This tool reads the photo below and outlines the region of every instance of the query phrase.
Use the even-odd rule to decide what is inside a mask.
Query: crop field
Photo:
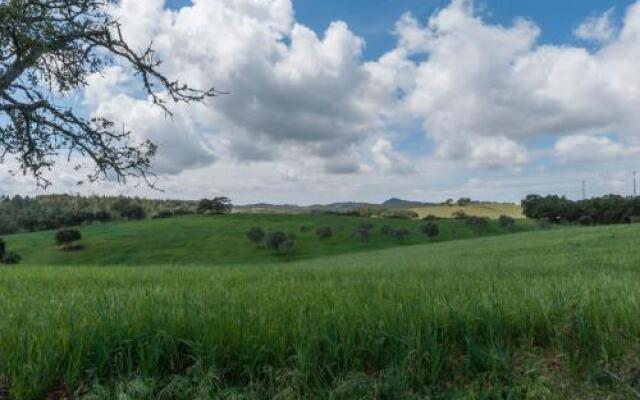
[[[517,204],[499,203],[474,203],[466,206],[450,205],[437,205],[414,208],[412,210],[418,213],[421,218],[429,215],[433,215],[439,218],[452,218],[456,212],[461,211],[469,215],[481,217],[487,217],[493,219],[497,219],[502,215],[506,215],[518,219],[524,219],[521,206]]]
[[[140,243],[122,248],[138,223],[84,228],[88,253],[110,239],[98,236],[101,229],[111,230],[119,245],[99,255],[106,266],[27,266],[50,258],[60,264],[47,247],[51,232],[7,238],[9,243],[24,253],[31,245],[36,255],[25,253],[26,265],[0,269],[0,395],[18,399],[64,398],[107,399],[567,399],[634,398],[638,391],[640,317],[640,226],[569,228],[392,247],[332,255],[302,243],[306,256],[285,262],[274,256],[258,255],[245,243],[246,256],[224,256],[223,250],[212,250],[217,240],[190,249],[220,259],[191,258],[202,265],[154,266],[156,258],[130,254]],[[146,230],[149,242],[171,235],[164,228],[200,223],[193,219],[144,222],[154,227]],[[161,251],[167,243],[147,243],[146,252]],[[65,255],[75,263],[85,260],[79,252]],[[116,266],[131,263],[141,260],[140,266]],[[291,219],[292,228],[302,221]]]

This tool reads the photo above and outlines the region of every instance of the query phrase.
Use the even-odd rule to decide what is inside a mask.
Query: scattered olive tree
[[[410,231],[408,229],[404,228],[399,228],[392,231],[392,237],[399,241],[403,241],[410,235]]]
[[[253,243],[258,244],[262,243],[266,236],[266,234],[262,228],[258,227],[252,227],[247,231],[246,235],[249,240]]]
[[[289,237],[286,233],[279,231],[270,232],[266,235],[265,244],[270,248],[277,254],[289,254],[293,251],[294,245],[294,240]]]
[[[203,199],[198,203],[197,210],[198,214],[227,214],[232,212],[233,206],[230,199],[226,197],[217,197],[213,199]]]
[[[439,226],[433,222],[429,222],[423,225],[422,224],[421,230],[424,234],[428,236],[430,240],[432,240],[438,236],[439,236],[440,232]]]
[[[10,264],[17,264],[21,261],[21,257],[16,253],[8,251],[7,250],[6,244],[1,238],[0,240],[0,263],[9,265]]]
[[[473,232],[479,235],[483,234],[487,230],[489,226],[489,219],[485,217],[472,216],[467,218],[465,222],[467,226],[469,226]]]
[[[321,227],[316,230],[316,234],[319,239],[323,240],[331,238],[333,235],[333,231],[331,227],[328,227],[324,226],[326,227]]]
[[[63,250],[67,251],[74,249],[79,249],[79,247],[73,245],[73,243],[78,241],[82,239],[82,236],[79,230],[75,229],[61,229],[56,233],[55,240],[57,245],[62,246]]]
[[[501,227],[505,229],[512,230],[515,228],[516,223],[515,219],[509,216],[505,215],[501,215],[498,220]]]

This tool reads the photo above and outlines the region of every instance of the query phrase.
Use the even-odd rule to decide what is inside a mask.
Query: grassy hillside
[[[136,265],[169,264],[208,264],[269,263],[279,260],[288,261],[407,245],[426,243],[430,240],[419,231],[422,221],[386,219],[373,219],[320,215],[260,215],[234,214],[221,216],[195,216],[146,221],[89,225],[82,228],[84,250],[75,252],[62,252],[54,243],[54,232],[50,231],[4,237],[9,247],[23,256],[24,264],[37,265]],[[297,237],[295,254],[283,257],[251,244],[246,237],[247,230],[253,226],[259,226],[268,231],[281,230],[287,233],[294,233]],[[441,231],[438,241],[475,237],[475,233],[461,221],[438,221]],[[351,238],[354,231],[362,222],[372,222],[375,227],[369,243],[363,244]],[[401,242],[382,235],[380,228],[386,224],[396,228],[405,227],[411,231],[411,235]],[[314,233],[317,227],[330,226],[335,232],[335,236],[327,240],[319,240]],[[484,235],[489,235],[510,233],[493,221]],[[535,224],[522,221],[515,226],[518,231],[535,229]],[[301,227],[307,227],[307,231],[303,233]]]
[[[208,267],[21,267],[0,269],[0,380],[17,400],[74,393],[89,399],[273,399],[571,399],[632,398],[638,389],[640,318],[640,252],[640,226],[563,229],[390,249],[286,263]]]
[[[461,206],[453,205],[449,206],[445,205],[441,205],[425,206],[411,209],[419,214],[421,218],[429,215],[433,215],[440,218],[451,218],[456,211],[463,211],[469,215],[497,219],[502,215],[506,215],[515,218],[520,219],[524,218],[521,206],[516,204],[475,203],[467,206]]]

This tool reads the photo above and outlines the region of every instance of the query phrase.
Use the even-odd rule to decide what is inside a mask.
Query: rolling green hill
[[[525,399],[569,399],[634,398],[640,370],[640,255],[640,225],[539,231],[321,257],[285,263],[252,254],[255,263],[216,266],[82,267],[13,267],[0,269],[0,392],[21,399],[76,397],[88,399]],[[100,257],[104,260],[127,262],[136,259],[124,253],[142,254],[124,239],[137,229],[146,234],[146,245],[161,249],[173,241],[155,243],[170,234],[164,228],[183,224],[182,235],[216,236],[208,227],[222,222],[204,219],[97,227],[85,231],[88,237],[102,229],[114,231],[89,240],[87,254],[99,243],[118,242]],[[8,238],[23,250],[48,245],[48,234]],[[227,229],[242,231],[239,220],[228,219]],[[285,220],[293,227],[305,220]],[[211,247],[192,245],[192,252]],[[26,256],[33,261],[46,256]]]
[[[371,219],[354,217],[323,215],[272,215],[233,214],[218,216],[194,216],[133,222],[94,224],[82,228],[84,250],[72,252],[62,252],[54,243],[54,231],[49,231],[4,237],[9,247],[23,256],[25,265],[118,265],[189,264],[210,265],[214,264],[269,263],[279,260],[288,261],[400,246],[428,243],[429,239],[419,231],[422,221],[390,219]],[[279,230],[297,235],[295,254],[279,258],[264,248],[258,248],[247,240],[246,231],[253,226],[260,226],[266,231]],[[478,236],[463,221],[455,220],[437,221],[442,233],[435,241],[469,238]],[[362,222],[372,222],[374,227],[370,242],[363,244],[353,239],[352,234]],[[380,230],[385,224],[395,228],[406,227],[411,233],[404,241],[398,241],[383,235]],[[328,240],[319,240],[314,233],[317,227],[330,226],[336,234]],[[496,221],[491,221],[484,235],[506,234],[511,232],[500,227]],[[536,230],[536,224],[520,220],[516,226],[516,231]]]

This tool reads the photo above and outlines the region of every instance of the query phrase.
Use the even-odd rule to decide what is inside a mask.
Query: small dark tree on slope
[[[264,231],[259,227],[252,227],[246,234],[248,239],[252,242],[256,244],[260,244],[264,240],[266,235]]]
[[[437,237],[440,233],[440,230],[438,225],[432,222],[428,222],[421,227],[422,232],[426,235],[432,240]]]
[[[74,242],[81,240],[82,238],[80,231],[76,229],[62,229],[57,232],[55,238],[56,244],[57,244],[63,247],[63,250],[70,250]]]
[[[316,234],[318,238],[323,240],[326,239],[331,238],[333,235],[333,230],[329,227],[321,227],[316,230]]]
[[[2,260],[6,252],[6,244],[0,237],[0,260]]]
[[[502,228],[506,229],[511,230],[515,228],[515,219],[509,216],[505,215],[501,215],[499,218],[499,223]]]

